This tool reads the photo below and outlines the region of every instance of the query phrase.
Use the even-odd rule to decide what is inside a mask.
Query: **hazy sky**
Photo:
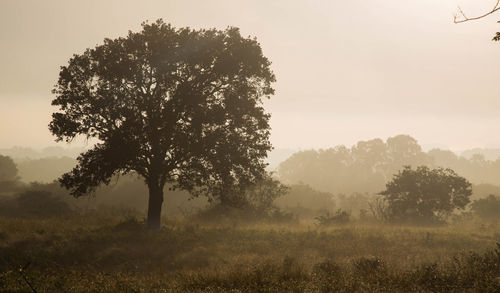
[[[336,0],[314,1],[310,0],[256,1],[218,0],[180,1],[23,1],[0,0],[0,149],[15,146],[43,147],[55,144],[47,128],[53,108],[49,105],[53,97],[50,91],[57,80],[59,67],[66,64],[71,55],[102,43],[103,38],[123,36],[130,30],[139,31],[141,21],[161,18],[177,27],[210,28],[240,27],[242,34],[257,37],[277,77],[276,94],[265,106],[272,115],[272,143],[278,148],[323,148],[341,144],[350,145],[360,140],[406,134],[413,136],[423,145],[435,145],[459,150],[474,147],[500,147],[500,44],[490,41],[495,32],[500,30],[500,13],[478,21],[457,25],[452,22],[458,3],[471,15],[487,11],[494,4],[494,0]],[[72,146],[80,146],[82,142],[75,142]]]

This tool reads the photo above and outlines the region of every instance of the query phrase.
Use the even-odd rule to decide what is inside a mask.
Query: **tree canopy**
[[[387,205],[386,218],[395,221],[409,221],[423,223],[435,223],[443,220],[445,216],[457,209],[463,209],[469,202],[469,198],[472,193],[472,185],[464,178],[456,174],[453,170],[441,168],[431,169],[425,166],[421,166],[414,169],[407,165],[404,169],[398,172],[391,181],[386,184],[386,190],[379,193],[384,196]]]
[[[262,99],[275,93],[271,85],[275,80],[269,61],[262,53],[260,45],[255,39],[242,37],[238,29],[231,27],[225,30],[176,28],[159,20],[153,23],[143,23],[141,32],[129,32],[127,36],[114,39],[105,39],[103,44],[71,57],[68,65],[61,68],[58,82],[53,91],[56,96],[51,104],[60,108],[53,116],[49,128],[58,140],[70,141],[79,135],[97,140],[94,148],[79,156],[77,166],[70,172],[63,175],[60,181],[75,197],[89,193],[102,183],[109,183],[112,175],[133,172],[143,177],[149,189],[148,226],[158,229],[164,188],[166,182],[197,195],[212,192],[214,187],[244,185],[260,177],[265,166],[263,161],[271,147],[269,140],[269,117],[262,105]]]

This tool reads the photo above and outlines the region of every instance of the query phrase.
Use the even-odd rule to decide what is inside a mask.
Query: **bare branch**
[[[474,20],[480,19],[485,17],[496,12],[496,11],[500,10],[500,0],[497,0],[495,5],[492,9],[492,10],[482,15],[475,17],[467,17],[463,11],[459,6],[458,9],[458,14],[457,12],[454,16],[454,23],[461,23],[469,21]]]
[[[25,275],[24,272],[29,266],[31,263],[31,261],[24,266],[19,268],[19,273],[23,279],[25,283],[26,283],[33,293],[37,293],[37,292],[33,285],[29,281]]]

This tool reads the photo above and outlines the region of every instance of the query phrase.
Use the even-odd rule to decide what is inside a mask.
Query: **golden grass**
[[[357,224],[320,228],[311,223],[296,224],[207,225],[194,224],[180,220],[165,220],[161,232],[153,233],[144,229],[142,223],[132,218],[125,220],[112,216],[94,215],[90,216],[75,216],[64,219],[28,219],[0,218],[0,292],[30,292],[24,277],[40,292],[177,292],[182,291],[217,292],[224,291],[243,292],[264,291],[269,292],[290,291],[307,292],[336,291],[416,291],[420,290],[451,291],[460,289],[466,280],[478,280],[469,290],[499,288],[495,278],[500,277],[500,261],[497,265],[493,250],[500,239],[499,224],[464,223],[439,227],[420,227],[370,224]],[[20,274],[19,269],[28,264],[27,268]],[[463,278],[453,283],[450,278]]]

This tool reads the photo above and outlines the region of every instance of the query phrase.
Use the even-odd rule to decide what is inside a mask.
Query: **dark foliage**
[[[500,41],[500,32],[496,32],[496,33],[492,40],[495,41]]]
[[[268,174],[263,178],[251,185],[245,190],[244,194],[245,208],[266,213],[273,209],[275,200],[283,196],[288,192],[290,188],[288,186],[284,185],[278,180],[272,177],[272,174]]]
[[[273,178],[271,174],[267,174],[264,178],[247,187],[248,188],[236,194],[226,194],[227,197],[225,201],[220,201],[212,202],[211,206],[198,212],[194,217],[197,221],[229,221],[233,223],[240,222],[289,222],[297,220],[292,213],[281,210],[275,204],[275,200],[283,196],[289,191],[289,187],[284,185],[278,180]]]
[[[351,217],[349,213],[341,209],[338,209],[333,215],[328,212],[315,218],[320,226],[328,226],[338,224],[345,224],[349,222]]]
[[[60,108],[59,112],[54,113],[49,128],[58,140],[70,141],[79,134],[99,140],[94,148],[79,156],[77,167],[61,177],[61,182],[76,197],[90,192],[101,183],[108,184],[114,174],[134,171],[144,178],[150,192],[148,226],[158,229],[163,195],[163,187],[167,182],[198,195],[212,194],[214,188],[225,190],[225,186],[246,185],[260,177],[265,165],[263,161],[271,147],[269,140],[269,115],[264,112],[261,99],[274,93],[271,84],[275,79],[268,60],[263,56],[259,43],[254,39],[241,37],[238,28],[229,28],[223,31],[213,29],[207,30],[177,29],[159,20],[153,23],[143,23],[141,32],[129,32],[127,37],[105,40],[103,44],[71,58],[68,65],[61,68],[58,83],[53,91],[56,97],[51,104]]]
[[[425,166],[421,166],[414,170],[410,166],[406,166],[404,169],[394,176],[393,180],[386,184],[386,190],[380,193],[384,198],[387,204],[387,219],[399,222],[436,223],[442,222],[444,218],[456,209],[463,209],[469,202],[469,198],[472,193],[471,184],[464,178],[457,175],[453,170],[440,168],[434,169],[430,169]]]
[[[41,218],[60,217],[67,216],[73,214],[73,211],[68,204],[59,197],[55,196],[50,192],[41,190],[26,190],[14,196],[6,196],[0,197],[0,216],[23,217]]]

